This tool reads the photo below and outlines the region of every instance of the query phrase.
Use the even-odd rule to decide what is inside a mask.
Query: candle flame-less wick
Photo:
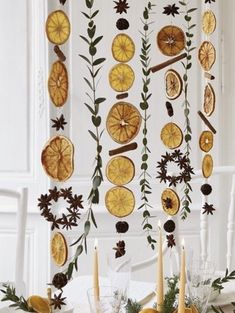
[[[182,241],[181,246],[182,244],[182,249],[186,248],[185,247],[185,239],[183,237]]]
[[[158,224],[158,228],[161,229],[161,221],[159,219]]]
[[[94,248],[97,249],[98,247],[98,239],[96,237],[94,243]]]

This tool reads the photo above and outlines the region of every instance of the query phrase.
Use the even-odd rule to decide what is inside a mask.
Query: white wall
[[[82,78],[87,73],[85,65],[77,55],[86,53],[86,46],[78,36],[86,32],[85,20],[79,12],[85,10],[84,1],[67,1],[65,9],[70,17],[72,28],[70,40],[63,46],[67,59],[66,64],[70,78],[70,97],[64,108],[57,112],[49,101],[46,86],[50,66],[55,59],[52,45],[48,43],[44,31],[44,23],[48,13],[59,7],[58,0],[42,1],[18,0],[8,2],[0,0],[1,7],[6,9],[0,11],[0,34],[4,41],[4,47],[1,51],[0,65],[3,70],[0,74],[0,92],[2,96],[0,123],[0,139],[4,147],[0,157],[0,182],[2,186],[7,187],[24,185],[30,188],[28,231],[27,261],[36,273],[42,273],[26,279],[32,282],[29,288],[31,292],[43,292],[46,287],[48,268],[49,227],[40,216],[37,207],[37,197],[48,190],[48,181],[40,165],[40,155],[43,144],[54,134],[50,127],[50,119],[63,112],[69,123],[66,133],[75,145],[75,172],[65,186],[73,186],[74,192],[84,194],[85,200],[90,189],[90,180],[94,155],[94,143],[88,135],[87,129],[91,127],[89,114],[83,103],[86,101],[86,86]],[[212,39],[217,49],[217,62],[213,72],[217,78],[214,84],[217,91],[217,107],[213,123],[218,131],[213,152],[215,165],[233,164],[233,156],[229,156],[235,148],[227,135],[233,133],[232,104],[233,93],[231,64],[232,56],[226,54],[232,53],[230,34],[234,28],[229,25],[233,23],[230,5],[233,1],[223,2],[223,16],[218,9],[217,4],[213,4],[218,17],[227,16],[223,26],[224,32],[224,59],[222,59],[221,38],[221,20],[218,21],[218,29]],[[159,206],[161,190],[165,187],[156,183],[156,163],[165,149],[159,138],[160,129],[168,120],[165,107],[164,87],[163,83],[164,71],[152,75],[153,96],[151,102],[151,118],[149,126],[151,152],[150,161],[150,171],[152,175],[153,193],[151,199],[156,215],[164,220],[164,216]],[[116,15],[114,15],[113,2],[105,0],[96,0],[100,13],[97,19],[97,33],[104,34],[104,39],[99,47],[100,55],[107,58],[102,73],[102,79],[99,85],[99,93],[107,98],[101,109],[103,120],[103,128],[105,128],[105,117],[115,100],[115,94],[108,84],[107,73],[115,63],[112,58],[110,46],[112,39],[117,33],[115,26]],[[190,77],[191,121],[194,134],[193,141],[192,161],[195,168],[201,165],[201,155],[198,145],[198,137],[203,126],[197,115],[197,110],[202,108],[202,87],[203,81],[199,65],[195,62]],[[131,63],[135,71],[136,79],[128,100],[138,107],[140,100],[141,67],[138,57],[141,42],[138,31],[141,27],[140,17],[143,9],[143,1],[129,0],[131,7],[127,15],[131,25],[128,34],[134,39],[137,53]],[[88,244],[92,247],[93,237],[99,237],[101,251],[109,251],[118,239],[115,233],[116,219],[108,214],[104,206],[104,194],[112,186],[106,180],[102,186],[101,204],[95,209],[100,230],[92,233]],[[129,252],[136,262],[152,254],[142,233],[140,212],[135,212],[128,220],[131,226],[126,238]],[[186,241],[198,251],[199,247],[199,215],[201,207],[199,190],[200,182],[194,183],[193,212],[185,223],[180,222],[180,235],[186,237]],[[14,230],[12,221],[11,204],[1,201],[0,218],[0,246],[10,238]],[[156,64],[166,59],[158,50],[155,44],[155,37],[159,28],[170,22],[168,18],[160,13],[168,1],[163,0],[157,3],[156,11],[158,12],[152,37],[152,64]],[[218,221],[224,218],[224,212],[219,206],[221,199],[219,191],[220,185],[216,180],[213,184],[214,191],[212,200],[218,207],[218,212],[212,219],[215,240],[219,240]],[[134,191],[138,203],[140,195],[138,181],[141,153],[140,149],[127,155],[136,163],[136,177],[127,187]],[[107,150],[117,146],[105,132],[103,139],[103,159],[105,165],[109,159]],[[80,258],[79,274],[91,272],[91,250],[88,257],[84,255]],[[183,128],[184,122],[181,104],[183,100],[182,97],[175,101],[175,121]],[[199,24],[201,13],[201,1],[192,0],[192,6],[200,6],[195,16],[195,22]],[[70,243],[82,230],[82,227],[77,231],[65,233]],[[151,271],[139,274],[138,279],[152,279]],[[177,17],[174,21],[180,28],[184,26],[181,18]],[[202,41],[201,33],[198,29],[196,40],[197,46]],[[214,248],[214,254],[217,258],[220,266],[224,265],[219,258],[219,252]],[[226,77],[223,82],[223,98],[221,98],[221,77]],[[182,73],[182,66],[178,63],[174,68]],[[105,261],[106,252],[103,252],[101,257]],[[141,134],[136,140],[141,144]],[[17,39],[15,40],[15,29],[17,29]],[[52,273],[56,270],[52,265]],[[49,186],[55,186],[52,181]],[[104,261],[102,271],[105,271]],[[221,242],[225,239],[220,237]]]

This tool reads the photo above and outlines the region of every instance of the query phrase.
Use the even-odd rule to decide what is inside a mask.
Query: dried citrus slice
[[[135,45],[132,39],[127,35],[123,33],[119,34],[114,38],[112,45],[112,53],[115,60],[119,62],[128,62],[133,58],[135,51]]]
[[[135,199],[134,195],[132,191],[125,187],[116,186],[107,191],[105,198],[105,201],[106,207],[111,214],[115,216],[120,218],[123,217],[130,215],[133,211],[135,206]]]
[[[29,297],[27,301],[28,306],[34,310],[34,312],[41,313],[50,313],[50,307],[48,299],[43,298],[37,295],[33,295]]]
[[[73,169],[74,157],[74,148],[72,142],[67,138],[63,136],[56,136],[51,138],[46,145],[43,150],[41,156],[41,160],[43,167],[49,177],[50,176],[53,180],[60,181],[65,181],[72,175],[74,168]]]
[[[54,44],[60,45],[65,43],[68,39],[70,34],[70,23],[68,18],[66,14],[61,10],[56,10],[49,15],[46,22],[46,33],[49,41],[53,43]]]
[[[166,188],[163,192],[161,196],[161,200],[163,209],[167,214],[172,216],[177,214],[177,213],[179,210],[180,204],[180,200],[177,194],[174,190],[170,188]]]
[[[201,150],[205,152],[209,152],[212,149],[213,145],[213,133],[210,131],[203,131],[200,136],[199,141],[199,145]]]
[[[134,72],[130,66],[126,64],[122,63],[119,63],[112,68],[109,74],[109,81],[110,85],[115,91],[120,92],[124,92],[128,90],[132,87],[135,77]]]
[[[198,313],[198,311],[193,311],[192,305],[190,308],[186,308],[184,309],[184,313]],[[172,313],[178,313],[178,309],[177,309]]]
[[[60,107],[64,105],[67,99],[68,95],[68,77],[67,70],[65,66],[62,62],[58,61],[52,65],[52,66],[50,74],[48,81],[48,89],[50,97],[52,101],[56,107]]]
[[[166,147],[171,148],[169,149],[174,149],[178,147],[182,144],[183,139],[183,135],[181,130],[175,123],[169,122],[171,123],[168,123],[162,128],[161,133],[161,139]]]
[[[215,62],[216,58],[216,51],[212,43],[208,41],[204,41],[201,45],[199,49],[198,56],[199,61],[202,67],[205,71],[210,71],[210,70]]]
[[[170,25],[163,27],[159,32],[157,36],[157,44],[160,50],[164,55],[169,56],[175,56],[179,54],[185,47],[185,37],[184,33],[182,29],[176,26]]]
[[[205,88],[204,95],[204,111],[207,116],[211,116],[214,111],[215,107],[215,93],[213,88],[211,84],[209,83],[208,83]]]
[[[215,31],[216,25],[216,18],[214,14],[211,10],[208,10],[204,12],[202,19],[202,28],[205,34],[209,35],[213,33]]]
[[[51,240],[51,255],[54,261],[57,266],[62,266],[66,263],[68,254],[68,250],[66,240],[64,236],[59,232],[55,232]]]
[[[106,175],[109,181],[114,184],[117,185],[124,185],[129,183],[133,178],[135,174],[135,167],[133,161],[127,157],[121,156],[116,156],[109,161],[106,167]]]
[[[182,89],[182,85],[183,85],[181,77],[175,70],[168,70],[165,75],[166,91],[166,95],[168,99],[173,100],[177,98],[181,95]]]
[[[129,103],[125,102],[118,102],[113,105],[108,114],[106,122],[106,127],[108,132],[112,139],[118,143],[123,144],[130,142],[131,140],[135,138],[139,131],[141,123],[141,116],[139,112],[136,107]]]
[[[213,159],[211,155],[210,154],[206,154],[203,159],[202,164],[202,172],[204,177],[207,178],[211,176],[213,169]]]

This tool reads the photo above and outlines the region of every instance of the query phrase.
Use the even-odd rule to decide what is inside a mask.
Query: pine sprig
[[[164,299],[164,305],[163,303],[162,313],[172,313],[177,294],[179,293],[179,289],[177,285],[178,285],[179,278],[178,276],[174,276],[171,278],[167,278],[168,291],[167,292]]]
[[[193,43],[192,40],[194,36],[193,30],[197,24],[192,24],[192,18],[191,14],[198,9],[196,8],[188,8],[188,3],[184,0],[178,2],[183,7],[184,13],[184,18],[186,22],[186,30],[185,34],[186,38],[186,45],[185,50],[187,54],[185,62],[182,62],[184,69],[183,81],[184,83],[183,91],[184,95],[184,100],[183,105],[185,120],[185,127],[184,131],[185,149],[186,150],[185,154],[189,161],[189,166],[190,164],[191,143],[192,137],[192,132],[190,120],[189,116],[190,114],[190,104],[188,94],[188,75],[189,71],[192,67],[192,51],[197,47],[192,47]],[[190,212],[190,205],[192,202],[190,195],[192,189],[190,181],[184,183],[183,189],[184,195],[181,201],[182,201],[181,217],[184,221]]]
[[[150,222],[151,214],[149,210],[153,207],[149,203],[148,196],[152,193],[149,179],[152,179],[148,171],[148,163],[149,155],[151,152],[148,146],[147,127],[147,123],[150,116],[148,115],[149,101],[152,95],[149,90],[149,86],[151,81],[150,74],[151,76],[150,65],[150,55],[151,49],[150,36],[152,32],[149,27],[152,23],[150,20],[150,15],[154,6],[150,1],[149,1],[143,12],[143,17],[141,20],[143,25],[143,29],[141,32],[142,47],[141,48],[140,61],[142,65],[142,72],[143,76],[142,81],[143,87],[142,87],[140,107],[143,112],[143,136],[142,143],[143,147],[142,152],[142,159],[140,180],[141,194],[141,204],[138,209],[143,209],[143,229],[147,235],[147,240],[153,250],[154,248],[154,244],[157,241],[151,237],[151,232],[153,228]]]
[[[7,284],[3,284],[3,289],[0,290],[4,295],[4,297],[0,300],[3,301],[9,301],[14,303],[10,305],[10,307],[14,307],[16,310],[19,309],[20,309],[27,312],[35,312],[33,309],[28,306],[26,299],[22,296],[18,296],[16,295],[16,291],[14,287]]]
[[[126,311],[126,313],[139,313],[141,311],[142,307],[137,301],[130,299],[129,298],[125,307]]]

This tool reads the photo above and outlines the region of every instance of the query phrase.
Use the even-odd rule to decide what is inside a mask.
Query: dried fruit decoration
[[[52,283],[54,287],[58,289],[62,289],[63,287],[67,285],[68,282],[67,275],[63,274],[65,273],[59,272],[61,273],[56,273],[53,278]]]
[[[205,214],[209,215],[209,214],[213,215],[214,210],[215,212],[215,207],[214,209],[213,204],[209,204],[206,202],[202,209],[203,209],[203,214]]]
[[[115,253],[115,257],[118,258],[124,256],[126,252],[125,247],[125,243],[124,241],[120,241],[116,243],[116,247],[115,247],[112,249],[116,251]]]
[[[129,28],[129,23],[127,19],[121,18],[119,19],[118,19],[116,23],[116,27],[120,30],[125,30]]]
[[[64,125],[68,124],[67,123],[65,120],[64,116],[62,113],[61,115],[58,119],[58,117],[55,119],[51,119],[51,120],[53,123],[52,128],[55,128],[57,132],[58,131],[61,129],[64,130]]]
[[[117,5],[113,8],[116,9],[116,13],[121,13],[119,14],[126,13],[127,13],[127,9],[129,9],[129,4],[128,6],[127,0],[118,0],[120,1],[115,1],[113,2]]]
[[[54,308],[56,311],[57,307],[60,311],[62,309],[60,308],[64,305],[66,305],[65,301],[66,297],[62,297],[63,293],[62,291],[60,294],[59,292],[59,295],[54,294],[54,296],[51,300],[51,304]]]
[[[170,15],[172,15],[174,17],[179,14],[179,7],[175,6],[177,5],[175,4],[171,5],[168,5],[165,7],[164,8],[163,14],[165,14],[169,16]]]

